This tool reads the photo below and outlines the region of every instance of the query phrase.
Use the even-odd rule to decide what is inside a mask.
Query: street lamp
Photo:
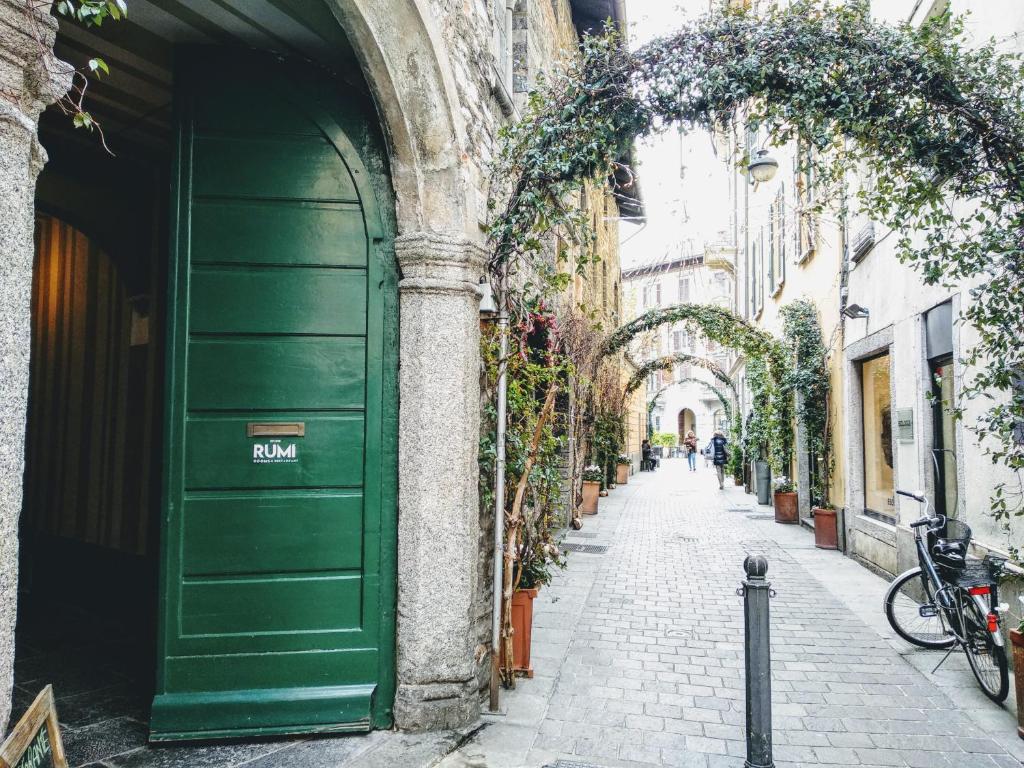
[[[769,155],[767,150],[762,149],[757,152],[755,158],[748,164],[748,171],[755,183],[765,183],[771,181],[774,177],[778,169],[778,163],[773,157]]]
[[[842,314],[851,319],[863,319],[869,317],[870,314],[868,308],[864,307],[855,303],[851,303],[842,310]]]

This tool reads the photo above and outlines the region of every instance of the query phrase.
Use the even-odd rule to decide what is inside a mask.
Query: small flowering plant
[[[617,458],[617,463],[620,465],[631,465],[632,461],[630,457],[621,453]]]
[[[583,481],[602,482],[603,478],[603,473],[600,467],[596,465],[589,465],[583,469]]]
[[[776,493],[790,493],[796,491],[796,485],[788,476],[781,476],[772,480],[774,487]]]

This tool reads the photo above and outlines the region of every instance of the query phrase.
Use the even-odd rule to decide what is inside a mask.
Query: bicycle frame
[[[982,616],[988,617],[994,614],[999,624],[997,579],[993,578],[987,589],[987,605],[981,593],[976,594],[971,590],[945,583],[939,574],[927,545],[927,536],[921,530],[931,530],[930,526],[919,526],[914,528],[915,544],[922,573],[922,579],[931,583],[936,601],[941,612],[938,618],[952,631],[958,642],[962,644],[968,641],[964,625],[966,615],[962,597],[967,596],[972,600]],[[1004,646],[1002,633],[988,628],[996,645]],[[928,505],[925,500],[925,513],[921,519],[927,518]]]

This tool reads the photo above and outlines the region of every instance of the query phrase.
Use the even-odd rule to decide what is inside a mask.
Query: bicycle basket
[[[971,529],[965,524],[955,519],[947,519],[943,527],[930,536],[931,553],[937,565],[958,571],[964,568],[966,564],[966,557],[971,537]]]

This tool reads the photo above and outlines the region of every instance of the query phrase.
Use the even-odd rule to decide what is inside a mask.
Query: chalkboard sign
[[[48,684],[39,694],[7,738],[0,747],[0,768],[68,768],[60,735],[52,688]]]

